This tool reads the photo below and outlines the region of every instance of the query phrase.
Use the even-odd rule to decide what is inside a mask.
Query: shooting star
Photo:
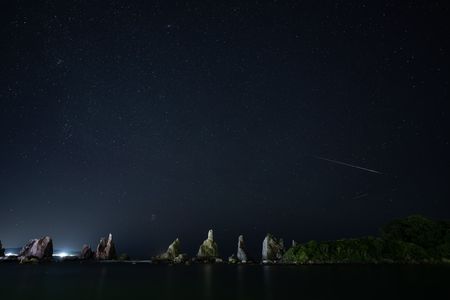
[[[368,196],[370,194],[366,193],[364,193],[362,194],[357,195],[351,199],[354,199],[352,200],[363,198]]]
[[[333,163],[342,165],[358,169],[373,173],[379,174],[383,174],[383,173],[378,171],[362,167],[354,165],[339,161],[326,158],[318,156],[313,156],[314,158],[326,161]]]

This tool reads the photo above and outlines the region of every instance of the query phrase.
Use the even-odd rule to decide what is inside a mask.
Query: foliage
[[[382,228],[381,232],[384,239],[391,240],[396,240],[415,244],[427,249],[438,246],[445,237],[449,229],[448,225],[444,222],[436,222],[419,215],[414,215],[403,219],[392,221]]]
[[[436,222],[417,215],[400,220],[394,221],[383,227],[381,237],[367,237],[352,239],[345,239],[333,241],[321,241],[323,242],[312,241],[291,247],[283,256],[283,261],[289,263],[307,264],[338,263],[378,263],[385,262],[410,263],[433,262],[442,262],[450,259],[450,228],[448,222]]]

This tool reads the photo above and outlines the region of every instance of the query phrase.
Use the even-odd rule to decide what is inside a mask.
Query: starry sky
[[[283,237],[288,245],[290,240],[331,239],[377,234],[379,226],[391,219],[418,213],[435,218],[450,218],[449,183],[449,27],[445,25],[450,6],[444,1],[250,1],[5,1],[0,12],[0,239],[5,247],[20,247],[30,238],[52,235],[56,248],[79,249],[85,242],[95,247],[99,238],[112,231],[119,251],[142,257],[157,254],[178,236],[185,252],[194,254],[210,228],[214,228],[221,253],[225,258],[235,250],[238,234],[244,234],[254,257],[259,257],[261,241],[267,231]],[[332,162],[321,157],[381,172],[375,173]]]

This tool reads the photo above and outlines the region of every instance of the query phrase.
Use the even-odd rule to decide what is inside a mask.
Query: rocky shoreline
[[[380,237],[369,237],[320,242],[312,241],[302,244],[292,241],[292,246],[286,251],[283,240],[268,233],[262,242],[261,261],[252,260],[247,252],[243,235],[238,236],[237,250],[225,261],[219,256],[219,247],[214,238],[213,230],[209,229],[207,237],[200,246],[196,256],[191,258],[181,250],[181,242],[178,237],[170,244],[165,252],[148,260],[132,260],[125,254],[117,255],[116,249],[112,234],[100,240],[94,252],[89,245],[83,245],[79,255],[70,255],[58,257],[53,256],[53,239],[48,236],[28,241],[17,255],[6,255],[0,240],[0,262],[17,262],[21,264],[32,264],[56,262],[102,262],[106,263],[115,262],[163,264],[182,264],[186,265],[212,263],[243,264],[301,265],[324,264],[424,264],[450,263],[450,221],[433,221],[417,215],[391,222],[382,228]]]
[[[83,245],[79,255],[73,256],[55,257],[53,254],[53,241],[51,237],[47,236],[37,239],[32,239],[24,245],[18,255],[12,255],[6,256],[0,242],[0,262],[17,262],[21,264],[77,261],[82,262],[122,262],[141,263],[164,264],[193,264],[218,263],[241,264],[255,264],[259,262],[249,260],[245,244],[243,234],[238,237],[237,249],[236,254],[232,254],[225,262],[219,255],[218,245],[214,239],[214,234],[212,228],[208,232],[207,238],[200,246],[197,255],[191,258],[185,253],[181,252],[181,241],[177,237],[169,246],[167,251],[148,260],[132,260],[126,255],[117,256],[112,234],[108,234],[108,238],[101,238],[95,252],[89,245]],[[283,240],[275,238],[269,233],[263,241],[262,262],[266,264],[271,264],[280,263],[284,251]]]

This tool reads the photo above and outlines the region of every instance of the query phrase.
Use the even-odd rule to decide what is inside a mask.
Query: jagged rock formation
[[[108,239],[102,238],[101,239],[97,247],[97,249],[95,255],[96,259],[101,260],[113,260],[117,258],[116,253],[115,246],[113,240],[112,235],[110,232]]]
[[[284,252],[284,243],[282,239],[278,239],[271,235],[272,234],[267,234],[263,242],[262,249],[262,261],[266,263],[269,262],[275,262],[279,261],[282,257]]]
[[[179,239],[177,238],[168,248],[166,252],[165,254],[164,252],[164,256],[172,260],[176,258],[180,253],[181,245]]]
[[[244,239],[243,235],[240,235],[238,239],[237,257],[237,259],[241,262],[246,263],[248,259],[245,248]]]
[[[47,260],[52,259],[53,251],[53,243],[50,237],[47,236],[40,239],[34,239],[29,241],[22,249],[18,255],[20,259],[29,259],[34,258],[40,260]]]
[[[80,259],[82,260],[86,260],[93,259],[94,257],[94,253],[91,248],[90,246],[85,244],[86,245],[83,245],[80,255]]]
[[[1,241],[0,242],[0,257],[4,257],[5,253],[5,249],[3,249]]]
[[[181,244],[179,239],[178,238],[171,244],[170,244],[166,252],[156,257],[157,260],[165,260],[172,261],[177,257],[180,255],[181,249]]]
[[[197,257],[201,259],[214,259],[218,257],[219,255],[218,250],[218,246],[213,237],[213,231],[211,228],[208,233],[208,237],[203,243],[200,247],[198,251]]]

